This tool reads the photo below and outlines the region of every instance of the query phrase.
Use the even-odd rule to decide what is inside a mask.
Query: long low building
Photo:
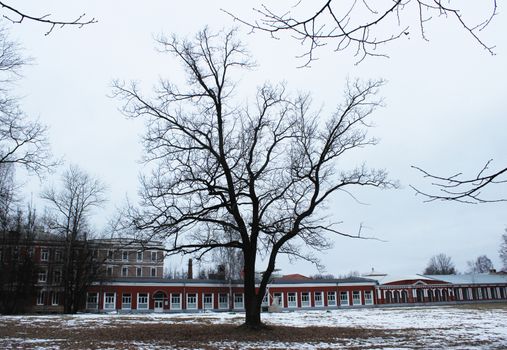
[[[263,310],[291,310],[313,308],[318,309],[348,307],[371,307],[377,305],[409,305],[435,303],[481,302],[507,300],[507,274],[485,274],[430,276],[420,275],[398,276],[383,275],[364,277],[353,277],[342,279],[314,279],[295,274],[274,279],[268,287],[263,303]],[[136,279],[124,278],[95,283],[89,289],[87,296],[86,310],[92,312],[108,312],[112,311],[125,312],[174,312],[207,310],[224,311],[240,311],[244,309],[244,295],[241,281],[205,280],[186,279],[172,280],[156,278]]]

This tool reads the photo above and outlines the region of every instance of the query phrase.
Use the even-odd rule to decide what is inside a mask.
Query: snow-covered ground
[[[238,348],[245,349],[326,349],[345,348],[374,349],[450,348],[459,349],[507,349],[507,309],[504,304],[485,308],[441,307],[376,308],[364,309],[343,309],[328,311],[303,311],[263,314],[263,322],[272,325],[303,327],[311,326],[324,327],[348,327],[366,329],[379,329],[392,331],[393,336],[338,340],[334,342],[290,343],[266,341],[262,342],[209,342],[208,347],[220,349]],[[94,328],[130,326],[137,324],[241,324],[244,315],[237,313],[217,313],[208,312],[196,314],[96,314],[25,316],[0,316],[0,328],[8,324],[23,325],[27,327],[56,328]],[[28,339],[21,337],[7,337],[0,340],[0,348],[8,349],[13,347],[45,349],[60,349],[61,339]],[[155,343],[131,343],[126,348],[153,349],[169,348]],[[104,348],[122,348],[114,344],[105,343]]]

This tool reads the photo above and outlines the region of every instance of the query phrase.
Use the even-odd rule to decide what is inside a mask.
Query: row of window
[[[44,283],[48,282],[48,274],[47,270],[43,270],[38,272],[37,279],[38,283]],[[53,272],[53,277],[52,282],[55,283],[60,283],[62,278],[62,273],[60,270],[56,270],[54,271]]]
[[[37,293],[36,300],[36,304],[37,306],[41,306],[46,304],[46,300],[48,293],[49,292],[41,290]],[[56,292],[50,292],[50,297],[51,295],[50,301],[50,305],[55,306],[59,305],[60,303],[60,293]]]
[[[136,256],[136,262],[143,262],[144,251],[140,250],[136,251],[123,250],[121,253],[121,257],[123,261],[129,261],[129,256],[135,252]],[[43,263],[49,261],[50,252],[48,248],[42,248],[41,251],[40,259]],[[54,261],[62,261],[62,252],[59,250],[55,250],[54,255]],[[151,251],[150,254],[151,261],[154,262],[158,261],[158,255],[157,251]],[[114,250],[107,250],[107,260],[114,260]],[[96,258],[98,252],[95,249],[94,254]]]
[[[298,307],[297,298],[297,292],[289,292],[287,295],[287,307],[294,308]],[[324,307],[324,292],[313,292],[314,300],[314,307]],[[301,307],[311,307],[310,298],[311,296],[309,292],[300,292],[300,303]],[[283,299],[283,293],[273,293],[272,300],[272,304],[275,304],[281,307],[285,307]],[[336,292],[326,292],[327,302],[327,306],[337,306]],[[352,291],[352,305],[362,305],[361,291]],[[340,306],[346,306],[350,305],[349,298],[349,292],[343,291],[340,294]],[[373,295],[372,291],[364,291],[364,305],[373,305]],[[267,306],[268,303],[265,297],[263,304]]]
[[[136,260],[137,262],[141,262],[143,261],[144,251],[140,250],[136,251],[122,250],[121,253],[121,260],[125,261],[129,261],[129,257],[135,252],[136,256]],[[157,251],[151,251],[150,253],[150,257],[152,262],[155,262],[159,260],[158,257]],[[107,259],[110,260],[114,260],[114,250],[108,250],[107,253]]]
[[[373,296],[372,291],[352,291],[352,305],[362,305],[361,295],[364,294],[364,305],[373,305]],[[267,294],[263,300],[262,306],[277,305],[283,308],[284,304],[283,293],[280,292],[271,294],[271,301]],[[105,310],[112,310],[116,309],[116,293],[107,291],[104,295],[102,308]],[[137,310],[149,310],[149,293],[137,293]],[[182,293],[171,293],[169,300],[171,310],[182,310]],[[198,309],[199,293],[186,293],[186,309]],[[215,295],[211,293],[204,293],[202,296],[202,309],[214,309],[214,299]],[[88,293],[87,300],[87,309],[98,309],[99,293]],[[121,309],[126,310],[132,309],[132,294],[124,292],[121,296]],[[229,295],[225,293],[218,293],[218,309],[229,309]],[[233,298],[233,309],[244,309],[244,297],[242,293],[234,293]],[[287,292],[287,308],[298,308],[297,299],[297,292]],[[314,292],[314,307],[324,307],[324,292]],[[310,307],[310,292],[300,292],[301,303],[301,307]],[[326,292],[327,306],[337,306],[336,292]],[[349,306],[349,292],[340,292],[340,306]],[[159,298],[154,296],[154,307],[155,311],[163,309],[164,296]]]
[[[143,276],[143,268],[138,266],[136,267],[135,268],[135,276],[138,277],[157,277],[157,268],[155,267],[150,267],[149,274],[148,276]],[[130,270],[130,266],[122,266],[121,269],[121,276],[124,277],[131,277]],[[106,269],[106,273],[109,277],[113,276],[113,266],[107,266]]]
[[[116,293],[112,292],[105,292],[103,299],[103,310],[112,310],[116,309]],[[137,293],[137,310],[149,310],[149,293]],[[169,301],[171,310],[182,310],[182,293],[171,293]],[[198,309],[198,303],[199,293],[186,293],[186,310]],[[98,299],[99,301],[99,293],[88,293],[87,298],[87,310],[99,309]],[[132,303],[132,293],[123,293],[121,296],[121,310],[130,310],[133,308]],[[214,295],[210,293],[206,293],[202,295],[203,309],[214,309]],[[229,309],[229,295],[221,292],[218,296],[218,309]],[[233,300],[233,309],[244,309],[244,296],[240,293],[235,293]],[[154,298],[154,307],[155,311],[162,311],[164,307],[164,298]]]

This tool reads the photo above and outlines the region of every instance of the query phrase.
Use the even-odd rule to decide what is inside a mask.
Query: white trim
[[[104,292],[103,295],[103,309],[106,310],[115,310],[116,308],[116,292]],[[108,294],[113,294],[113,302],[111,303],[107,303],[107,304],[111,304],[114,306],[111,308],[106,308],[106,296]]]
[[[236,309],[244,309],[244,301],[245,303],[244,293],[234,293],[233,296],[233,308]],[[241,296],[241,303],[237,302],[236,301],[236,296]]]
[[[131,310],[132,308],[132,293],[122,293],[122,300],[121,309],[124,310]],[[130,303],[124,303],[124,297],[129,296],[130,300]],[[125,307],[126,304],[129,304],[129,307]]]
[[[186,301],[185,305],[187,310],[197,310],[199,307],[199,303],[198,296],[199,298],[199,293],[195,292],[193,293],[187,293],[186,296]],[[195,295],[195,307],[189,307],[189,296],[191,295]],[[194,304],[193,302],[192,304]]]
[[[298,296],[298,292],[294,291],[292,292],[287,292],[287,307],[290,308],[296,308],[298,307],[297,302]],[[294,296],[294,300],[292,301],[289,300],[289,297],[293,294]],[[295,306],[294,304],[295,302]]]
[[[215,308],[214,305],[214,293],[210,292],[206,293],[202,293],[202,309],[205,310],[213,310]],[[211,295],[211,307],[207,307],[206,305],[205,298],[206,295]]]
[[[142,293],[137,293],[137,304],[136,309],[139,310],[149,310],[150,305],[150,293]],[[146,303],[142,303],[142,304],[146,304],[146,307],[140,308],[139,306],[140,304],[139,299],[140,301],[140,296],[141,294],[144,296],[145,294],[147,298]]]
[[[218,293],[218,308],[222,310],[225,310],[229,309],[230,305],[229,300],[229,294],[227,293]],[[220,298],[220,297],[224,295],[225,295],[226,299],[226,302],[221,303]]]
[[[181,310],[182,308],[182,294],[180,293],[170,293],[170,309],[173,310]],[[175,296],[179,296],[179,302],[177,305],[180,305],[177,307],[173,306],[176,305],[174,302],[173,304],[173,298],[172,300],[173,295]]]

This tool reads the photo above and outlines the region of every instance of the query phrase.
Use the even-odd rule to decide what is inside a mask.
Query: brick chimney
[[[187,279],[192,279],[193,277],[193,272],[192,259],[189,259],[188,262]]]

